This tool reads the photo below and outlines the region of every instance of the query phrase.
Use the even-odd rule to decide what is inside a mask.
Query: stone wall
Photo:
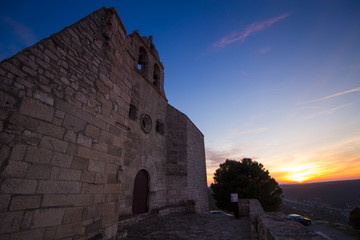
[[[208,202],[206,176],[205,154],[204,143],[204,136],[191,121],[188,117],[173,107],[168,105],[167,125],[168,133],[168,154],[166,168],[167,182],[168,186],[167,189],[168,193],[167,198],[169,204],[177,204],[185,199],[188,204],[194,203],[196,212],[201,213],[208,212]]]
[[[168,104],[167,113],[167,119],[168,149],[166,167],[167,189],[167,200],[169,205],[174,205],[179,204],[181,200],[187,200],[187,195],[186,191],[187,183],[187,175],[188,177],[187,168],[187,133],[186,129],[187,125],[186,117],[180,112]]]
[[[207,187],[206,170],[205,159],[204,136],[191,121],[187,117],[187,171],[188,175],[187,182],[187,192],[188,200],[195,200],[195,211],[204,213],[209,211],[208,192]]]
[[[164,69],[150,37],[141,37],[137,31],[128,35],[114,8],[102,8],[76,23],[9,58],[0,63],[0,143],[0,239],[54,239],[73,238],[86,239],[100,235],[107,239],[114,238],[117,233],[119,216],[132,215],[132,206],[135,176],[141,170],[145,170],[149,176],[148,211],[165,208],[170,205],[193,200],[201,206],[208,197],[200,192],[203,185],[206,190],[205,174],[203,136],[187,117],[168,105],[164,90]],[[206,210],[198,207],[198,211]]]

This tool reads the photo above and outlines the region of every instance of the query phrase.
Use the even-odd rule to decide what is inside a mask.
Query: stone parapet
[[[285,214],[278,212],[264,212],[259,201],[255,199],[239,199],[239,212],[243,213],[243,217],[247,212],[250,219],[250,224],[251,234],[252,240],[324,240],[327,239],[309,230],[304,226],[299,223],[289,220],[287,218]]]

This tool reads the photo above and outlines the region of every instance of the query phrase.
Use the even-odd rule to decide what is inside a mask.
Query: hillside
[[[310,183],[298,184],[287,184],[281,185],[283,192],[284,198],[287,200],[311,204],[325,206],[342,209],[352,209],[356,206],[360,206],[360,179],[358,180],[339,181],[333,182]]]

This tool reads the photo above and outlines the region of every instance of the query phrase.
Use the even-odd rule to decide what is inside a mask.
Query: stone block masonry
[[[164,90],[164,69],[151,37],[143,37],[136,31],[128,35],[114,8],[102,8],[74,24],[3,61],[0,66],[0,239],[88,239],[99,235],[106,239],[115,239],[118,228],[118,219],[138,213],[154,212],[192,201],[197,212],[207,212],[207,199],[205,159],[203,135],[186,116],[168,104]],[[140,172],[143,176],[142,180],[137,179]]]

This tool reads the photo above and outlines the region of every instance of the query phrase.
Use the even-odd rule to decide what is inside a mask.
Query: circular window
[[[149,115],[145,114],[143,114],[140,121],[141,127],[145,133],[149,133],[151,131],[152,127],[152,121]]]

